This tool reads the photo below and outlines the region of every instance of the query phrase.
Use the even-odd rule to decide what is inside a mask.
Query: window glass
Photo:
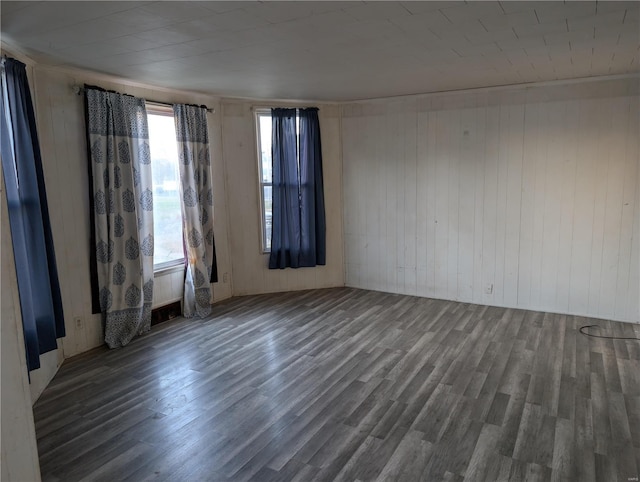
[[[152,111],[148,110],[148,119],[154,202],[154,268],[157,269],[184,262],[184,257],[182,226],[182,220],[178,155],[174,119],[171,112]]]
[[[272,220],[272,159],[271,155],[272,123],[270,111],[257,111],[256,115],[257,119],[257,138],[260,181],[261,211],[261,243],[263,252],[270,252],[271,242]]]

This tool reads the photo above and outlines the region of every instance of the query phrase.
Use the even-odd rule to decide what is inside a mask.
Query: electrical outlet
[[[223,283],[228,283],[229,279],[229,276],[227,272],[226,271],[223,275]]]
[[[76,331],[77,330],[79,330],[83,329],[83,321],[81,317],[76,317],[75,319],[74,317]]]
[[[487,294],[492,294],[493,290],[493,285],[492,283],[488,283],[485,287],[484,291],[486,295]]]

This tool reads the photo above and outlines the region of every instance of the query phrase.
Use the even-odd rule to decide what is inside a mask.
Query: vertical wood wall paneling
[[[353,247],[354,243],[350,240],[346,241],[351,235],[351,216],[355,209],[349,209],[354,201],[351,194],[353,189],[350,182],[354,177],[354,175],[346,171],[354,169],[356,164],[359,160],[353,151],[355,144],[361,144],[358,140],[357,142],[347,145],[343,145],[343,156],[348,156],[352,161],[350,165],[343,164],[343,187],[344,193],[343,198],[345,202],[343,213],[343,227],[345,240],[344,243],[345,249]],[[362,130],[350,122],[347,123],[343,122],[342,127],[342,133],[347,135],[355,140]],[[348,269],[345,266],[345,281],[347,284],[356,283],[352,278],[355,270],[354,268]],[[355,107],[350,108],[343,108],[343,119],[347,116],[351,116]],[[348,258],[353,264],[354,255],[345,253],[345,262]],[[356,118],[361,120],[361,117]]]
[[[474,134],[473,152],[474,164],[473,178],[474,182],[474,215],[473,219],[474,227],[472,235],[474,252],[473,257],[473,277],[471,281],[473,294],[473,303],[482,303],[484,290],[483,289],[484,282],[483,273],[483,253],[484,249],[483,238],[484,202],[485,191],[484,174],[484,167],[487,160],[486,155],[486,123],[487,109],[479,107],[476,110],[476,116],[475,123],[472,127]]]
[[[563,150],[560,158],[562,169],[561,177],[562,182],[561,195],[559,249],[557,272],[558,283],[556,305],[561,312],[569,312],[569,299],[571,276],[571,257],[574,247],[578,241],[573,239],[573,222],[576,212],[575,200],[577,159],[577,153],[580,103],[576,101],[568,101],[566,108],[566,116],[565,135],[563,141]]]
[[[477,138],[477,109],[467,109],[462,112],[459,135],[460,143],[460,173],[458,177],[458,189],[459,193],[458,216],[459,226],[458,233],[459,239],[457,253],[458,265],[457,274],[457,298],[467,300],[473,300],[474,250],[475,218],[475,179],[476,163],[482,161],[482,157],[476,158],[475,150],[478,143]]]
[[[0,303],[0,319],[1,323],[0,338],[2,393],[1,406],[1,467],[0,478],[4,481],[40,481],[40,472],[32,406],[32,398],[28,379],[20,305],[15,265],[12,246],[3,174],[0,168],[0,263],[2,267],[0,283],[2,287]]]
[[[416,111],[416,175],[415,179],[416,191],[416,294],[426,291],[427,279],[427,271],[426,267],[427,263],[427,225],[428,213],[426,212],[427,206],[427,167],[426,163],[417,161],[423,157],[427,147],[427,129],[426,114]]]
[[[340,106],[334,105],[330,106],[319,106],[319,112],[322,140],[325,211],[327,219],[327,232],[326,236],[327,250],[327,266],[314,270],[314,276],[305,282],[304,288],[309,289],[321,286],[344,286],[344,243],[342,215],[343,205],[342,173],[341,110]],[[305,275],[301,269],[298,274],[301,278]],[[290,285],[290,289],[299,289],[294,285]]]
[[[448,218],[446,211],[449,194],[449,178],[447,152],[450,134],[447,128],[449,122],[446,118],[449,113],[445,111],[438,111],[436,121],[436,152],[435,177],[437,181],[435,188],[435,217],[434,222],[435,226],[434,255],[435,289],[435,296],[439,298],[448,298],[448,259],[446,250],[448,243]]]
[[[412,295],[416,295],[417,277],[417,220],[419,213],[417,209],[417,109],[415,103],[407,103],[407,113],[404,124],[405,128],[405,177],[404,204],[407,215],[405,221],[405,269],[404,276],[405,292]]]
[[[384,136],[368,138],[367,144],[372,145],[372,149],[366,149],[361,160],[371,180],[369,184],[376,194],[373,199],[364,192],[357,192],[362,206],[369,206],[373,211],[371,230],[372,235],[370,240],[366,236],[361,240],[361,244],[368,242],[370,246],[374,246],[373,250],[368,252],[359,261],[358,265],[369,272],[363,274],[363,279],[367,280],[370,288],[384,291],[388,289],[386,282],[388,278],[385,274],[388,268],[387,260],[390,241],[389,237],[388,220],[386,210],[387,188],[386,183],[387,177],[376,176],[375,172],[380,169],[390,172],[393,168],[392,164],[386,161],[385,149],[387,144]],[[371,122],[379,124],[372,131],[383,128],[385,119],[382,117],[364,118],[364,122]],[[356,182],[353,187],[359,189]]]
[[[487,107],[485,152],[486,166],[484,172],[484,208],[482,242],[483,249],[482,268],[482,300],[483,304],[494,304],[496,269],[496,246],[498,191],[498,166],[500,115],[500,109],[496,107]],[[487,293],[484,287],[493,285],[492,293]]]
[[[631,252],[629,268],[629,280],[628,284],[626,312],[636,320],[640,320],[640,272],[640,141],[636,133],[640,130],[640,115],[638,115],[640,108],[640,100],[636,97],[630,102],[630,132],[634,133],[627,137],[632,142],[628,149],[627,154],[629,161],[636,169],[635,176],[631,176],[635,179],[633,202],[632,201],[633,210],[632,219],[633,225],[632,229]],[[628,199],[632,200],[630,194]],[[620,288],[623,290],[624,286]]]
[[[606,186],[609,158],[609,139],[611,135],[611,120],[612,115],[611,104],[601,100],[597,104],[598,115],[596,132],[590,132],[598,140],[596,148],[596,166],[595,175],[591,174],[594,179],[594,188],[592,229],[593,237],[590,258],[590,270],[588,304],[588,313],[599,313],[601,274],[602,276],[602,261],[604,246],[604,230],[606,199],[607,195]]]
[[[383,208],[385,229],[385,256],[381,261],[385,264],[385,278],[387,282],[387,291],[394,293],[398,292],[397,270],[398,236],[396,221],[404,213],[398,212],[396,191],[398,171],[398,152],[399,136],[398,115],[393,109],[393,103],[388,107],[391,111],[386,117],[386,125],[385,132],[386,141],[383,147],[385,154],[385,158],[378,158],[376,164],[385,166],[387,173],[385,177],[385,204]],[[369,206],[366,188],[359,201],[360,206]],[[369,170],[368,175],[375,175],[374,170]],[[360,244],[365,244],[366,240],[366,232],[365,237]],[[369,274],[363,270],[365,274]]]
[[[504,305],[505,301],[504,297],[505,291],[505,273],[508,268],[506,256],[506,238],[507,188],[509,164],[510,160],[508,151],[510,142],[508,136],[510,128],[509,109],[509,105],[503,105],[499,107],[498,119],[498,144],[496,178],[496,195],[495,206],[496,225],[494,246],[494,278],[490,281],[494,283],[493,293],[493,297],[495,304]]]
[[[461,125],[462,112],[459,108],[446,112],[451,115],[448,121],[448,142],[445,154],[448,168],[447,180],[448,184],[448,197],[445,201],[445,210],[443,214],[447,219],[446,246],[445,244],[442,255],[447,258],[447,287],[446,298],[458,300],[458,273],[460,230],[460,173],[465,166],[461,166],[461,140],[462,136]]]
[[[436,202],[437,194],[436,170],[437,166],[438,128],[438,113],[430,110],[427,114],[426,124],[427,138],[426,161],[425,176],[427,177],[426,186],[426,232],[426,290],[422,293],[436,293],[436,235],[437,221]],[[420,156],[420,163],[422,165],[424,157]]]
[[[602,254],[602,267],[599,290],[600,294],[599,314],[610,313],[615,317],[615,310],[620,250],[622,242],[621,236],[622,224],[622,207],[625,176],[632,174],[625,172],[626,162],[625,149],[627,145],[626,138],[629,114],[629,99],[617,98],[612,103],[612,115],[608,151],[609,160],[606,178],[600,180],[606,184],[606,193],[603,242],[605,247]]]
[[[360,179],[353,179],[347,189],[354,205],[347,220],[349,224],[350,252],[354,261],[353,277],[358,282],[364,279],[374,279],[373,273],[380,270],[386,274],[377,279],[386,279],[387,262],[386,258],[380,257],[367,263],[367,259],[375,257],[377,250],[374,240],[370,246],[374,248],[369,250],[367,244],[366,217],[368,212],[375,211],[376,222],[371,222],[371,226],[376,226],[381,244],[381,250],[385,252],[387,243],[386,228],[386,214],[383,210],[386,206],[386,186],[380,186],[379,195],[370,200],[366,198],[365,193],[372,186],[369,180],[372,171],[387,167],[380,163],[386,157],[379,152],[379,148],[384,148],[384,144],[378,144],[377,139],[368,137],[370,132],[376,132],[376,127],[367,125],[362,131],[362,143],[354,147],[367,146],[366,150],[362,152],[355,151],[355,155],[358,160],[354,167],[354,171]],[[377,120],[364,117],[359,120],[363,123],[372,122]],[[385,198],[384,202],[377,204],[381,197]],[[386,181],[386,177],[380,181]]]
[[[630,80],[508,90],[486,93],[468,93],[363,102],[344,106],[343,140],[346,279],[349,286],[488,304],[638,322],[638,275],[639,184],[637,87]]]
[[[507,140],[508,138],[506,193],[505,216],[505,267],[503,279],[503,304],[511,306],[517,306],[517,297],[519,265],[520,234],[522,192],[524,117],[525,106],[520,104],[508,105],[508,127]]]
[[[598,136],[599,102],[594,102],[580,104],[578,127],[578,137],[576,159],[575,197],[574,201],[577,208],[574,212],[572,227],[573,231],[573,247],[571,255],[569,302],[569,312],[587,313],[589,309],[589,284],[591,276],[591,255],[595,232],[593,228],[597,177],[592,174],[598,171]]]
[[[638,187],[639,164],[640,164],[638,147],[640,127],[640,114],[638,97],[627,103],[626,130],[623,141],[624,147],[623,187],[622,191],[620,233],[620,244],[618,260],[618,270],[616,283],[615,304],[615,317],[622,317],[627,311],[627,299],[635,297],[636,303],[640,303],[640,293],[637,289],[634,293],[628,291],[631,282],[630,274],[633,269],[640,272],[640,265],[636,263],[635,265],[629,262],[632,256],[632,246],[634,223],[634,208]],[[640,212],[636,210],[635,221],[640,216]],[[630,309],[629,313],[639,310]]]

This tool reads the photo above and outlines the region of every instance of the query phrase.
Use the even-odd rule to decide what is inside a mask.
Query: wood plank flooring
[[[34,408],[42,474],[45,481],[105,480],[231,481],[389,480],[504,481],[508,480],[629,481],[640,474],[640,341],[589,338],[577,332],[581,325],[598,323],[608,335],[640,337],[640,326],[578,317],[492,307],[343,288],[330,289],[235,298],[216,305],[210,319],[194,321],[179,319],[160,325],[122,350],[98,349],[65,362]]]

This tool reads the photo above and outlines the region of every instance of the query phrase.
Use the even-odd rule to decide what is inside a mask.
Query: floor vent
[[[151,326],[179,317],[182,313],[180,300],[172,303],[156,308],[152,310],[151,319]]]

